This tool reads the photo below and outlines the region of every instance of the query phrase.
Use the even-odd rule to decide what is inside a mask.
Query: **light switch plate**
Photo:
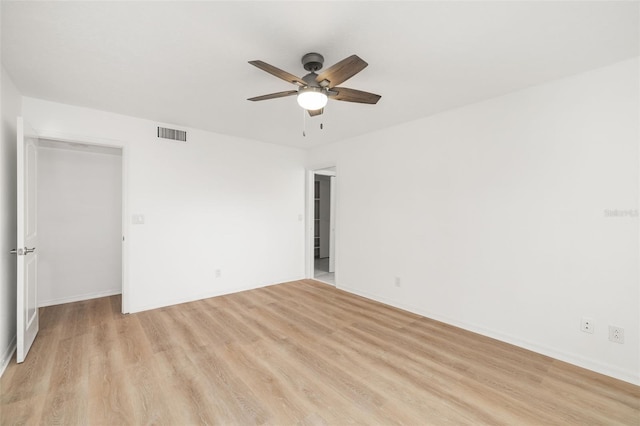
[[[132,223],[135,224],[143,224],[145,223],[145,219],[143,214],[133,214],[132,217]]]

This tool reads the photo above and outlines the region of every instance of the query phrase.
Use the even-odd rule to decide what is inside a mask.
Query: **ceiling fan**
[[[368,64],[356,55],[352,55],[335,64],[319,74],[315,73],[322,68],[324,60],[323,56],[317,53],[308,53],[303,56],[301,61],[304,67],[309,73],[301,78],[280,69],[262,61],[258,60],[248,61],[254,66],[288,82],[298,86],[297,90],[292,90],[280,92],[249,98],[250,101],[259,101],[297,95],[298,104],[308,112],[311,117],[322,114],[329,98],[341,101],[369,104],[376,104],[382,96],[376,94],[338,86],[364,69]]]

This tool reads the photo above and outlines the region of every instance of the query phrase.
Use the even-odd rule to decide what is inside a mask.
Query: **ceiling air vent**
[[[157,127],[157,137],[162,138],[180,141],[186,142],[186,131],[160,127]]]

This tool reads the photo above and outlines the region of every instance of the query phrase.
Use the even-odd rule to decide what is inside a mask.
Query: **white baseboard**
[[[121,288],[116,290],[112,290],[90,293],[59,298],[41,301],[38,303],[38,307],[43,307],[62,304],[75,302],[87,300],[121,294]]]
[[[15,335],[9,345],[0,358],[0,376],[1,378],[10,362],[16,349],[16,337]]]
[[[562,361],[608,376],[640,386],[640,377],[639,372],[631,371],[590,359],[574,354],[556,350],[543,345],[500,333],[493,330],[487,329],[441,316],[416,307],[394,301],[384,297],[343,286],[338,286],[339,289],[382,303],[401,309],[472,332],[488,337]]]

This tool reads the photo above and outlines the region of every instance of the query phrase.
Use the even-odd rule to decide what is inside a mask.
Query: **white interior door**
[[[335,272],[335,236],[336,202],[336,177],[331,175],[330,180],[330,215],[329,224],[330,228],[329,239],[329,272],[331,273]]]
[[[16,251],[17,259],[17,363],[23,362],[35,338],[39,328],[39,324],[37,304],[37,279],[38,265],[37,240],[38,236],[37,227],[37,164],[38,152],[37,147],[38,139],[36,134],[19,116],[17,126],[17,247]]]

